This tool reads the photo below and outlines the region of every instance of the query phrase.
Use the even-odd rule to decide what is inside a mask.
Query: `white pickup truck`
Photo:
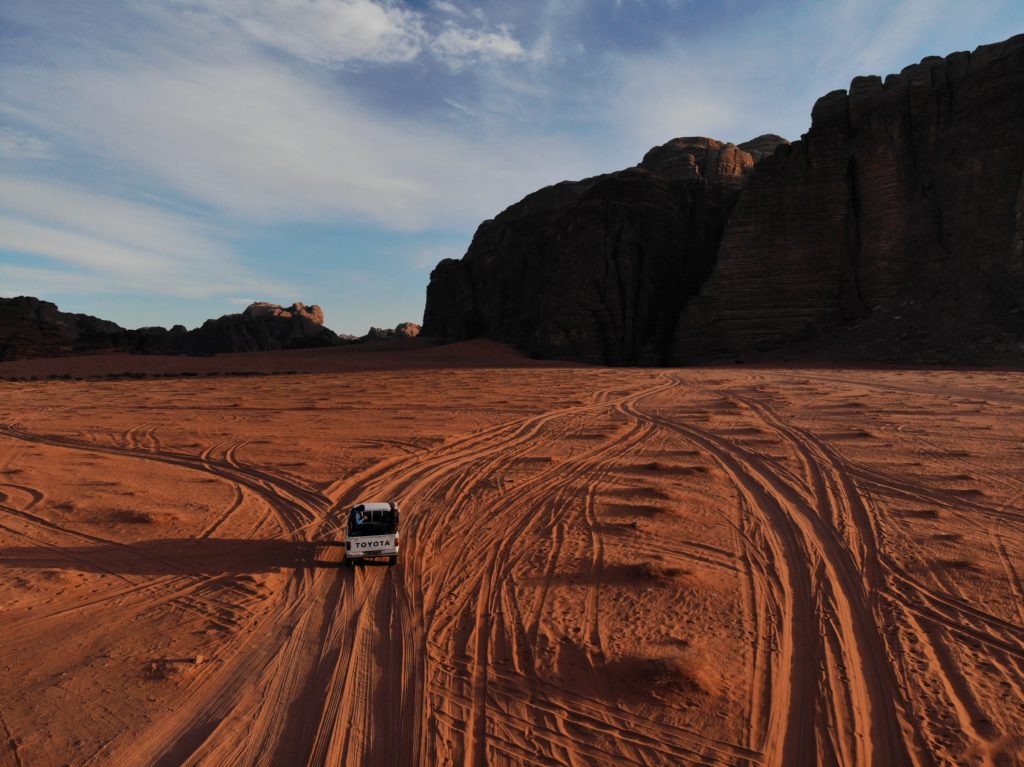
[[[369,557],[387,557],[389,566],[396,563],[399,551],[399,508],[393,501],[386,503],[361,503],[349,508],[345,539],[345,565],[352,566],[356,561]]]

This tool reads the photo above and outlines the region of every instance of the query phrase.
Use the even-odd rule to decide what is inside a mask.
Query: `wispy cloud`
[[[454,3],[447,0],[431,0],[430,5],[433,9],[441,13],[461,18],[465,17],[467,13],[465,10]]]
[[[454,65],[460,66],[473,61],[484,61],[498,59],[519,59],[525,56],[526,52],[520,42],[514,38],[507,27],[500,27],[494,32],[464,28],[453,24],[447,24],[433,42],[433,49],[442,59]]]
[[[342,66],[352,63],[391,63],[412,61],[422,54],[431,55],[452,68],[459,68],[475,61],[522,58],[526,52],[508,25],[489,26],[481,9],[471,13],[446,0],[431,3],[431,9],[447,17],[443,21],[399,5],[365,0],[178,0],[176,4],[195,13],[193,21],[225,24],[262,45],[277,49],[308,62],[330,66]]]
[[[58,281],[66,288],[72,285],[92,293],[102,284],[109,292],[121,289],[188,297],[208,297],[255,287],[261,283],[228,247],[224,246],[193,220],[144,205],[40,180],[0,176],[0,249],[17,254],[30,254],[54,265],[52,269],[71,269],[72,278]],[[40,277],[40,270],[33,272],[11,265],[4,265],[8,275],[23,281],[29,276]]]
[[[233,216],[311,219],[338,217],[402,229],[473,222],[551,179],[552,168],[583,170],[583,156],[564,139],[533,133],[482,135],[394,116],[385,119],[362,107],[344,88],[300,77],[274,62],[238,56],[232,66],[167,58],[129,68],[100,67],[20,72],[8,98],[19,100],[38,125],[91,152],[100,152],[124,166],[168,184],[185,195]]]
[[[49,142],[37,136],[8,127],[0,127],[0,157],[15,160],[32,160],[49,159],[53,157],[52,146]]]
[[[0,297],[11,297],[23,295],[41,297],[52,296],[56,294],[73,294],[84,295],[117,293],[124,289],[123,285],[118,284],[94,272],[70,269],[65,265],[55,268],[50,268],[43,266],[20,266],[0,262]]]
[[[359,61],[382,63],[410,61],[419,55],[427,38],[422,15],[400,7],[364,0],[200,0],[178,3],[206,14],[214,19],[231,24],[260,43],[282,50],[305,60],[330,65]]]

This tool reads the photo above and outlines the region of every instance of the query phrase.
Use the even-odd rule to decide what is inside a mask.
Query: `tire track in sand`
[[[908,763],[909,758],[894,703],[896,692],[887,652],[869,598],[870,584],[863,579],[858,560],[822,514],[812,490],[809,497],[780,478],[769,463],[716,433],[678,422],[658,414],[630,407],[636,414],[689,439],[710,454],[729,475],[765,528],[767,541],[780,568],[784,617],[777,688],[773,692],[773,706],[765,748],[767,763],[792,764],[816,763],[824,743],[815,736],[820,722],[818,709],[825,708],[832,722],[845,721],[846,738],[829,739],[839,752],[832,757],[854,765],[888,765]],[[830,674],[830,683],[844,689],[821,701],[813,662],[826,663],[827,648],[823,646],[820,626],[835,623],[833,639],[841,650],[846,681],[841,673]],[[825,614],[814,590],[822,587],[835,608]],[[843,742],[851,743],[850,751],[844,754]]]

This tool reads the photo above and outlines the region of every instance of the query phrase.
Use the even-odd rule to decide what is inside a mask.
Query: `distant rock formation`
[[[190,332],[184,345],[188,353],[205,354],[303,348],[335,345],[341,341],[334,332],[323,326],[324,317],[321,308],[315,305],[308,307],[298,302],[287,308],[259,301],[250,305],[240,314],[225,315],[217,319],[208,320],[199,328]]]
[[[766,158],[749,178],[727,225],[713,274],[680,317],[670,361],[676,363],[761,351],[819,339],[841,327],[868,326],[854,339],[859,357],[921,361],[968,359],[985,350],[971,348],[980,344],[1010,350],[1024,327],[1024,91],[1024,34],[1005,42],[942,58],[930,57],[884,80],[876,76],[854,78],[849,91],[833,91],[814,104],[811,129],[802,139]]]
[[[463,260],[443,260],[430,275],[423,334],[455,340],[481,336],[515,344],[538,356],[614,364],[659,363],[669,350],[679,312],[688,297],[695,294],[711,270],[721,235],[746,175],[754,168],[755,156],[740,147],[701,137],[678,138],[651,150],[637,167],[576,182],[564,182],[538,191],[480,225]],[[772,140],[763,136],[756,151],[767,151]]]
[[[306,321],[316,326],[322,326],[324,322],[324,315],[322,309],[317,305],[307,306],[302,303],[295,303],[286,309],[278,305],[266,302],[254,302],[247,307],[242,314],[245,318],[260,319],[272,318],[289,320],[295,318]]]
[[[403,322],[398,324],[395,328],[383,328],[371,327],[366,335],[359,339],[364,341],[409,338],[414,338],[420,335],[421,329],[420,325],[410,322]]]
[[[86,315],[60,312],[55,304],[30,297],[0,299],[0,361],[107,351],[158,354],[206,354],[303,348],[334,345],[349,342],[323,326],[324,316],[320,307],[297,303],[287,308],[267,303],[253,303],[244,312],[209,320],[190,332],[179,324],[170,329],[155,327],[126,330],[114,323]]]
[[[0,298],[0,361],[91,352],[102,350],[128,350],[128,340],[124,330],[114,323],[86,315],[61,312],[55,304],[32,297],[21,296],[13,298]]]
[[[743,150],[750,154],[756,162],[774,153],[777,148],[780,144],[789,144],[787,140],[775,134],[764,134],[738,145],[739,149]]]
[[[429,283],[423,333],[453,341],[480,336],[513,343],[538,356],[617,364],[677,364],[784,349],[817,349],[826,356],[919,362],[986,361],[1021,354],[1024,337],[1024,34],[1002,42],[944,58],[930,57],[887,78],[857,77],[847,92],[832,92],[815,103],[809,133],[791,145],[770,133],[736,146],[707,139],[677,139],[650,151],[638,167],[577,182],[563,182],[530,195],[479,227],[464,258],[439,262]]]

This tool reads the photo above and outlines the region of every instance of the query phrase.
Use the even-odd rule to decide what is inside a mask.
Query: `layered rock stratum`
[[[438,263],[428,287],[423,334],[455,340],[483,336],[517,344],[535,355],[616,364],[679,364],[716,358],[795,350],[824,356],[923,362],[988,361],[1021,355],[1024,323],[1024,34],[1003,42],[940,58],[931,56],[893,76],[855,78],[849,90],[830,93],[814,104],[810,131],[791,145],[770,134],[737,146],[708,139],[677,139],[650,151],[636,168],[539,190],[480,226],[464,258]]]

